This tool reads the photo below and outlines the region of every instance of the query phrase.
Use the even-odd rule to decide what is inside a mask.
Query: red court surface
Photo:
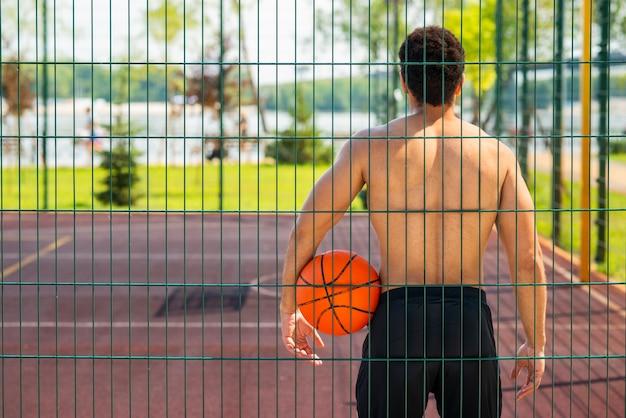
[[[326,362],[317,369],[291,358],[278,341],[277,279],[293,216],[194,214],[79,214],[3,213],[0,233],[3,280],[0,297],[1,331],[0,415],[4,417],[111,417],[181,416],[230,417],[355,417],[354,388],[364,331],[345,337],[325,337],[326,348],[318,352]],[[579,285],[566,260],[553,256],[549,248],[544,248],[549,280],[556,285],[549,288],[547,372],[537,397],[515,403],[513,383],[506,377],[522,337],[511,286],[485,286],[492,311],[503,376],[503,416],[625,417],[626,293],[601,283],[589,287]],[[319,249],[350,248],[378,265],[376,237],[362,214],[344,218]],[[493,235],[485,259],[485,284],[509,284],[507,262]],[[438,416],[431,400],[426,416]]]

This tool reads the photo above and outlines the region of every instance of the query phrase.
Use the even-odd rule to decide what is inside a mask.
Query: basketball
[[[297,281],[296,300],[298,306],[305,319],[318,330],[324,333],[336,335],[344,335],[357,331],[365,326],[378,305],[381,290],[379,285],[380,280],[376,271],[363,257],[345,250],[332,250],[314,257],[301,271]]]

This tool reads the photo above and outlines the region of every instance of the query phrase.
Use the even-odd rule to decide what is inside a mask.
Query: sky
[[[49,57],[62,61],[107,62],[126,62],[129,55],[134,62],[144,62],[149,57],[150,62],[165,62],[165,46],[147,35],[146,6],[152,8],[161,0],[48,0],[49,28]],[[276,82],[293,81],[296,76],[295,63],[312,63],[315,56],[316,63],[346,62],[348,51],[344,42],[331,42],[320,33],[319,28],[315,30],[314,7],[320,10],[330,11],[331,0],[244,0],[241,12],[241,26],[248,55],[247,61],[264,63],[258,67],[259,84],[272,84]],[[41,16],[38,25],[34,24],[35,17],[34,8],[36,0],[20,0],[20,60],[35,59],[35,52],[41,57],[43,52]],[[182,35],[167,47],[167,62],[200,62],[202,54],[202,27],[199,23],[187,29],[184,49]],[[232,7],[233,1],[223,0],[224,9],[224,34],[231,34],[235,54],[226,57],[226,61],[238,61],[238,14]],[[216,39],[219,28],[219,0],[205,0],[205,39]],[[2,30],[5,34],[17,31],[15,11],[18,0],[2,0]],[[315,77],[327,78],[349,73],[349,66],[315,65]],[[205,45],[205,61],[216,61],[219,56],[219,47]],[[297,75],[299,79],[312,77],[311,70],[300,66]],[[200,0],[186,0],[187,8],[200,7]],[[38,31],[40,40],[37,46],[33,42]],[[253,68],[253,74],[257,75],[257,68]],[[278,61],[281,65],[269,65]],[[42,0],[37,0],[41,8]],[[313,45],[315,39],[315,54]]]
[[[319,30],[321,26],[328,28],[328,21],[321,25],[320,14],[329,14],[333,4],[340,4],[343,0],[239,0],[242,5],[240,16],[233,7],[235,0],[169,0],[171,4],[185,2],[188,13],[198,24],[186,27],[184,40],[182,35],[168,44],[166,52],[164,44],[148,34],[146,10],[155,8],[163,0],[47,0],[49,17],[48,21],[49,59],[67,62],[75,61],[107,64],[111,61],[123,63],[129,60],[137,63],[150,62],[161,63],[166,61],[170,63],[200,63],[204,54],[204,62],[216,62],[219,57],[219,46],[208,41],[217,39],[220,23],[220,3],[223,7],[223,34],[231,37],[232,53],[224,58],[228,62],[240,61],[238,35],[240,26],[243,34],[241,47],[247,49],[247,58],[242,56],[241,61],[262,63],[252,68],[252,73],[260,84],[272,84],[313,78],[311,62],[315,62],[315,79],[346,76],[350,73],[350,58],[347,41],[335,38],[333,42]],[[3,41],[1,58],[5,60],[16,54],[18,41],[21,61],[43,59],[42,27],[41,15],[35,25],[36,6],[41,9],[44,0],[0,0],[0,31]],[[423,2],[410,9],[409,22],[424,22]],[[353,42],[352,62],[364,62],[366,48]],[[205,40],[203,49],[200,5],[204,2]],[[368,69],[362,66],[352,66],[352,75]],[[426,13],[426,24],[431,23],[433,17]],[[152,32],[160,25],[151,22]],[[20,18],[18,26],[16,17],[18,6]]]

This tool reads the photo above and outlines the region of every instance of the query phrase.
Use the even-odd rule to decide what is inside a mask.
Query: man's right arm
[[[527,340],[518,351],[519,356],[543,356],[546,339],[545,330],[545,322],[547,298],[546,280],[541,249],[536,232],[534,206],[529,192],[513,153],[507,149],[504,163],[507,168],[501,191],[497,227],[499,237],[505,248],[509,264],[511,279],[515,286],[518,308]],[[529,375],[526,383],[517,394],[519,399],[532,392],[539,384],[544,367],[545,361],[541,360],[518,360],[511,376],[515,378],[522,368],[528,368]]]

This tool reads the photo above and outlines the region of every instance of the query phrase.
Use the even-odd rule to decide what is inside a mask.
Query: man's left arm
[[[297,309],[295,297],[295,284],[300,271],[314,256],[317,248],[329,230],[341,219],[351,203],[363,186],[364,182],[360,159],[357,155],[358,141],[348,140],[342,147],[333,164],[318,180],[309,194],[291,232],[284,261],[282,279],[282,296],[280,305],[282,324],[283,343],[288,350],[303,358],[309,358],[316,364],[322,364],[307,341],[308,336],[314,337],[318,345],[323,346],[323,342],[315,330],[304,319]]]

